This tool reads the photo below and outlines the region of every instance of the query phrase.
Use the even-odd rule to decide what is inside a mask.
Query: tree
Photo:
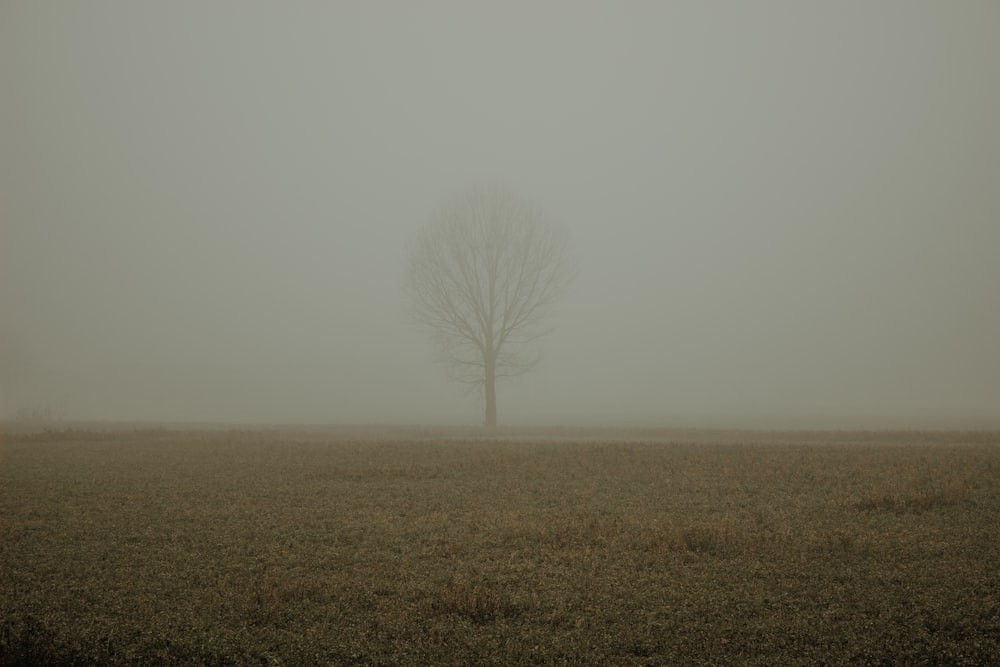
[[[485,426],[496,426],[496,378],[520,375],[534,367],[540,358],[530,344],[549,331],[544,325],[558,299],[563,296],[576,274],[567,253],[567,238],[560,228],[544,222],[534,206],[502,190],[474,190],[447,203],[436,218],[415,237],[410,248],[406,270],[406,290],[412,301],[414,318],[431,333],[453,380],[482,386],[485,394]]]

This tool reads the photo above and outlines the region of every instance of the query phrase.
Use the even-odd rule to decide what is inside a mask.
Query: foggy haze
[[[445,199],[472,185],[501,184],[536,202],[550,219],[568,228],[579,275],[545,340],[545,358],[534,372],[498,385],[499,423],[686,425],[982,426],[1000,424],[1000,8],[997,2],[466,3],[36,2],[7,0],[0,9],[0,415],[46,405],[70,418],[335,423],[478,423],[482,398],[448,382],[427,337],[410,321],[401,284],[407,245]]]

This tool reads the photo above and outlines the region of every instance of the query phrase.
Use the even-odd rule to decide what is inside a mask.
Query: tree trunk
[[[484,383],[485,385],[485,428],[495,428],[496,424],[496,404],[495,381],[495,359],[491,354],[486,358]]]

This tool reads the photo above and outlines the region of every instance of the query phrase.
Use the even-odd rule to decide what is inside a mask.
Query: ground
[[[0,664],[626,664],[993,664],[1000,652],[1000,434],[634,430],[499,430],[408,428],[189,429],[93,426],[29,433],[5,432],[0,441]]]

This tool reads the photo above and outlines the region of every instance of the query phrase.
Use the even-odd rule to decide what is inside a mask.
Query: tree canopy
[[[576,274],[568,255],[568,238],[562,229],[544,221],[536,207],[504,190],[473,190],[447,203],[434,220],[417,235],[411,246],[406,267],[406,290],[412,301],[414,318],[430,331],[453,380],[482,385],[485,392],[485,424],[491,427],[496,425],[495,379],[521,374],[533,368],[540,358],[538,350],[530,344],[549,331],[548,321],[559,298],[563,296]]]

